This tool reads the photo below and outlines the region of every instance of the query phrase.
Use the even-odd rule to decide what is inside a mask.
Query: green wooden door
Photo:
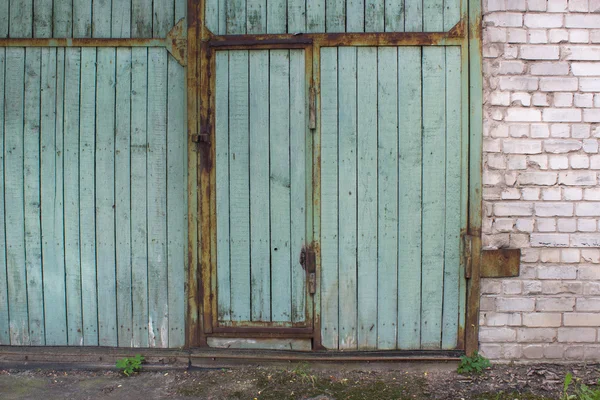
[[[311,166],[306,160],[310,153],[307,141],[307,104],[308,92],[304,49],[274,49],[270,50],[224,50],[215,52],[215,134],[216,258],[216,327],[246,327],[267,328],[304,327],[310,325],[311,299],[307,286],[307,272],[301,262],[302,252],[311,241],[310,227]]]

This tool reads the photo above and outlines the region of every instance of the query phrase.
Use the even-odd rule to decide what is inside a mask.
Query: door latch
[[[306,247],[301,250],[299,262],[308,275],[308,283],[309,293],[313,295],[316,291],[316,254],[312,248],[306,248]]]

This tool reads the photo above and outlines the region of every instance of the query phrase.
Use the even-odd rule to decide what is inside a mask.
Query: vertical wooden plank
[[[167,270],[166,231],[166,187],[167,181],[166,155],[167,79],[167,53],[164,49],[150,48],[148,52],[148,180],[148,286],[149,312],[149,346],[154,347],[168,347],[168,297],[166,281],[168,276]]]
[[[217,51],[216,56],[216,68],[215,119],[216,189],[217,249],[217,285],[218,321],[225,321],[231,320],[231,286],[230,253],[230,204],[229,189],[230,185],[229,160],[229,51]]]
[[[266,16],[267,8],[267,0],[247,0],[247,16],[246,14],[247,21],[246,25],[247,33],[252,34],[257,34],[266,33],[266,24],[267,20]]]
[[[398,236],[398,347],[402,349],[419,349],[420,345],[421,270],[421,188],[422,142],[421,49],[417,47],[399,47],[398,52],[398,75],[399,89],[398,108],[399,130],[399,167],[398,174],[399,182],[398,189],[399,213]]]
[[[24,98],[25,49],[20,48],[6,48],[5,92],[4,97],[12,100],[5,103],[4,149],[5,153],[5,223],[7,227],[11,227],[10,235],[6,235],[6,253],[11,345],[29,345],[29,330],[25,257],[24,200],[23,164],[24,150],[23,136]]]
[[[252,321],[269,321],[271,316],[270,293],[271,281],[270,268],[269,181],[269,50],[263,50],[249,52],[250,70],[249,74],[250,95],[250,202],[251,274],[251,289]]]
[[[325,8],[326,16],[326,32],[345,32],[346,28],[346,5],[345,0],[325,0],[326,2]]]
[[[24,143],[24,196],[25,206],[25,253],[27,284],[29,328],[29,337],[31,345],[43,345],[45,341],[43,306],[42,260],[41,241],[40,210],[40,84],[41,48],[27,48],[25,55]]]
[[[396,349],[397,323],[397,281],[398,211],[398,119],[397,99],[398,93],[397,77],[397,49],[390,47],[378,48],[378,209],[378,349]]]
[[[289,50],[271,50],[269,67],[270,73],[269,91],[270,159],[270,195],[271,241],[272,321],[291,321],[291,277],[290,196],[290,123]]]
[[[365,6],[366,8],[365,0],[347,0],[346,32],[365,32]]]
[[[306,4],[305,0],[288,0],[287,5],[287,32],[292,33],[306,32]],[[360,1],[362,0],[355,0]]]
[[[250,224],[249,149],[249,135],[248,114],[249,110],[248,97],[249,84],[248,79],[248,50],[230,51],[229,67],[229,154],[230,186],[229,190],[230,200],[230,243],[231,319],[237,321],[249,321],[251,317],[250,264]]]
[[[246,34],[246,2],[243,0],[226,0],[226,19],[222,22],[226,22],[225,31],[228,34]],[[224,30],[220,25],[219,30]]]
[[[132,281],[131,204],[131,103],[132,91],[131,80],[132,64],[131,49],[119,48],[116,51],[115,121],[115,139],[114,158],[115,180],[114,184],[115,192],[115,240],[116,282],[117,332],[118,346],[129,347],[133,346],[132,285]],[[140,198],[135,198],[134,203],[138,202]],[[123,27],[128,30],[129,23]]]
[[[148,141],[147,136],[148,70],[148,50],[144,48],[132,48],[131,92],[131,198],[136,200],[131,203],[131,260],[133,334],[132,347],[148,347],[149,341],[148,325],[149,321],[148,306],[148,241],[147,208],[148,204],[147,191],[148,178],[147,172]]]
[[[128,1],[112,1],[111,8],[111,37],[116,38],[131,38],[131,16],[132,0]]]
[[[338,96],[338,115],[339,121],[338,138],[339,160],[339,185],[338,204],[341,214],[338,218],[339,236],[339,296],[341,300],[339,312],[339,349],[357,349],[357,343],[357,227],[357,106],[356,47],[339,47],[338,52],[339,77]]]
[[[312,0],[306,2],[306,32],[325,32],[325,0]]]
[[[423,0],[423,9],[422,13],[423,17],[423,23],[422,30],[425,32],[442,31],[444,27],[444,0]]]
[[[79,155],[80,168],[79,173],[80,248],[81,266],[82,300],[85,345],[98,345],[98,306],[96,252],[95,171],[96,143],[96,60],[96,48],[81,48],[80,122]]]
[[[166,37],[166,36],[173,26],[174,24],[174,4],[173,0],[153,0],[153,37],[162,38]]]
[[[267,33],[286,33],[287,21],[287,6],[286,8],[287,0],[268,0],[267,5]]]
[[[444,0],[443,8],[444,12],[444,31],[448,31],[455,25],[459,22],[460,18],[461,10],[461,0]]]
[[[384,8],[385,12],[385,32],[400,32],[404,31],[404,1],[396,0],[385,0],[385,4]]]
[[[205,0],[205,27],[214,34],[219,34],[219,0]],[[250,1],[248,4],[248,8],[250,11]]]
[[[229,32],[228,29],[228,12],[229,0],[218,0],[218,34],[223,35]]]
[[[462,191],[452,189],[462,187],[461,176],[461,117],[461,88],[460,47],[447,47],[445,51],[446,71],[446,147],[445,208],[446,212],[445,219],[444,270],[443,287],[442,349],[452,349],[456,347],[458,338],[459,286],[460,262],[460,237],[462,209],[461,199]]]
[[[329,349],[338,349],[338,306],[339,302],[338,293],[338,96],[338,48],[321,48],[321,56],[321,185],[322,189],[321,202],[321,280],[321,310],[322,344]]]
[[[63,143],[64,69],[57,77],[57,49],[42,49],[41,58],[41,170],[41,220],[44,306],[46,345],[67,345],[67,326],[64,245],[63,170]],[[60,63],[63,68],[64,58]],[[65,51],[61,49],[61,57]]]
[[[422,291],[421,314],[421,348],[439,348],[441,343],[442,297],[444,262],[444,229],[440,229],[445,225],[445,141],[445,96],[439,95],[445,92],[445,55],[444,48],[439,47],[423,48],[423,109],[428,111],[423,116],[423,148],[422,237]]]
[[[5,81],[6,59],[6,48],[0,48],[0,87],[2,91],[0,98],[0,130],[3,140],[0,140],[0,345],[10,345],[9,322],[9,297],[7,285],[6,250],[5,219],[5,201],[4,192],[5,188],[4,173],[5,169],[4,164],[5,157],[4,148],[4,144],[6,135],[5,128]],[[2,35],[2,17],[0,17],[0,38]],[[8,2],[6,2],[6,10],[8,15]]]
[[[187,222],[186,195],[187,191],[186,176],[187,155],[185,100],[185,69],[170,55],[168,61],[167,157],[167,244],[169,331],[169,347],[182,347],[185,343],[185,298],[186,250],[186,234]]]
[[[405,11],[404,9],[405,17],[405,31],[410,32],[419,32],[423,30],[423,0],[405,0]]]
[[[93,0],[92,5],[92,36],[100,38],[107,38],[111,37],[111,0]]]
[[[51,37],[60,38],[73,37],[73,0],[62,0],[60,1],[53,1],[53,8],[52,17],[53,21],[52,26],[53,32]]]
[[[366,0],[365,9],[365,32],[384,32],[385,23],[384,4],[385,0]]]
[[[73,0],[73,37],[79,38],[88,37],[92,37],[92,0]]]
[[[80,173],[79,166],[80,112],[80,93],[81,49],[77,48],[70,48],[66,49],[57,49],[57,82],[64,80],[64,155],[63,159],[64,167],[64,197],[64,223],[65,241],[64,245],[65,257],[65,279],[67,299],[67,336],[69,345],[84,345],[84,340],[82,283],[80,249],[80,212],[79,191]]]
[[[357,224],[357,281],[358,329],[357,336],[359,349],[377,349],[377,151],[377,48],[373,47],[357,49],[357,160],[357,205],[358,209]]]
[[[34,2],[33,19],[33,37],[40,38],[47,38],[52,37],[52,32],[53,0],[38,0]]]
[[[7,38],[9,31],[9,1],[4,1],[0,3],[0,38]],[[5,54],[2,55],[5,57]]]
[[[20,0],[18,1],[9,1],[10,9],[9,14],[10,18],[9,23],[10,38],[29,38],[33,36],[33,0]]]
[[[152,0],[131,0],[131,36],[137,38],[145,38],[152,37],[153,13]]]
[[[291,191],[290,195],[291,235],[291,263],[292,307],[291,312],[292,322],[301,322],[306,320],[306,273],[299,262],[301,250],[306,244],[306,215],[307,211],[306,196],[306,177],[307,173],[306,156],[306,94],[305,50],[290,50],[290,77],[289,81],[290,89],[290,140],[290,175]]]

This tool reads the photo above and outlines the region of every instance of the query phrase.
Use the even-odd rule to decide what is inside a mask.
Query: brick
[[[503,294],[508,295],[517,295],[522,293],[522,288],[521,281],[517,280],[504,280],[502,283],[502,288]]]
[[[488,359],[495,360],[504,358],[503,355],[502,345],[499,344],[481,343],[479,347],[479,353]]]
[[[543,263],[547,263],[560,262],[560,249],[546,248],[540,250],[540,261]],[[543,269],[543,266],[539,267]]]
[[[582,346],[568,346],[565,348],[564,359],[567,360],[579,360],[579,361],[583,360],[585,356],[584,347]]]
[[[590,93],[580,94],[582,93],[578,93],[574,94],[574,104],[576,107],[585,108],[593,107],[593,95]]]
[[[586,139],[584,140],[583,141],[583,148],[584,152],[589,153],[598,153],[599,149],[598,139]],[[591,158],[590,161],[591,163]]]
[[[560,184],[575,186],[582,186],[595,185],[597,181],[596,176],[596,172],[588,171],[569,171],[567,172],[560,172],[558,180]]]
[[[546,11],[547,7],[547,1],[545,0],[528,0],[527,2],[527,6],[529,11]]]
[[[569,0],[568,9],[573,12],[587,12],[589,9],[588,4],[588,0]]]
[[[523,15],[520,13],[500,12],[488,13],[490,14],[485,15],[484,20],[485,22],[497,27],[521,27],[523,24]]]
[[[597,231],[597,221],[594,219],[578,219],[577,222],[577,229],[581,232],[593,232]]]
[[[559,187],[552,187],[550,188],[544,188],[542,192],[542,200],[561,200],[561,188]]]
[[[600,201],[600,188],[586,188],[584,191],[584,198],[585,200],[596,201]]]
[[[512,105],[529,107],[531,104],[531,95],[528,93],[520,92],[516,92],[511,94],[511,101]]]
[[[553,45],[524,45],[520,47],[520,55],[522,59],[529,60],[558,60],[560,56],[560,47]],[[577,50],[575,50],[575,56],[578,56]]]
[[[540,78],[539,85],[540,90],[546,92],[567,91],[576,91],[578,88],[578,78],[568,77],[544,77]]]
[[[481,282],[481,293],[484,294],[500,294],[502,290],[502,287],[501,282],[495,280],[489,279],[482,279]]]
[[[570,43],[588,43],[590,38],[589,36],[589,32],[587,30],[579,29],[573,29],[569,31],[569,39]]]
[[[533,215],[533,203],[513,202],[499,202],[494,204],[494,212],[496,216],[528,216]]]
[[[542,113],[536,109],[513,107],[506,109],[506,115],[505,120],[509,122],[538,122],[542,120]],[[559,116],[555,113],[548,116],[548,121],[555,121],[550,118],[556,118]],[[581,121],[581,111],[577,110],[579,113],[579,118],[574,121]],[[574,117],[574,114],[570,116]]]
[[[580,261],[580,250],[578,249],[561,249],[561,262],[566,263],[579,263]],[[572,219],[568,219],[568,221],[570,221],[574,222],[576,221]]]
[[[531,247],[565,247],[569,246],[569,234],[539,233],[532,233],[530,237]]]
[[[521,11],[525,11],[526,9],[526,0],[506,0],[506,9],[508,10]]]
[[[500,42],[502,43],[507,41],[507,33],[506,28],[488,27],[485,30],[486,38],[488,43]]]
[[[500,62],[499,74],[504,75],[517,75],[522,74],[525,70],[525,63],[521,61],[512,61],[504,60]]]
[[[479,338],[481,342],[514,342],[516,338],[516,330],[512,328],[505,328],[491,327],[493,328],[485,327],[481,327],[479,330]]]
[[[560,232],[564,232],[569,233],[576,232],[577,228],[577,224],[575,219],[569,218],[559,218],[557,222],[557,230]],[[564,260],[563,258],[563,262],[568,262]]]
[[[535,106],[549,106],[548,97],[545,93],[541,93],[537,92],[532,95],[532,104]]]
[[[600,122],[600,109],[584,109],[583,112],[583,120],[586,122]]]
[[[509,106],[511,101],[511,96],[510,92],[506,92],[496,91],[490,94],[490,104],[494,105],[503,106]]]
[[[537,231],[540,232],[555,232],[556,230],[556,220],[553,218],[538,218],[536,221]]]
[[[548,12],[557,13],[562,13],[566,11],[567,9],[567,0],[548,0],[548,4],[547,9]]]
[[[600,314],[594,313],[564,313],[564,326],[595,326],[600,325]]]
[[[600,266],[596,265],[580,265],[578,269],[578,279],[583,280],[600,280]]]
[[[575,266],[557,265],[559,266],[551,265],[547,265],[543,266],[539,266],[537,270],[537,279],[564,279],[568,280],[577,278],[577,269]]]
[[[568,75],[569,71],[569,64],[565,62],[538,62],[531,64],[530,71],[531,75]]]
[[[600,298],[577,298],[576,303],[576,310],[579,311],[596,312],[600,312]]]
[[[535,310],[535,299],[531,298],[503,298],[501,297],[496,299],[496,310],[502,312],[529,312]]]
[[[578,76],[595,76],[599,75],[600,67],[600,63],[587,63],[575,62],[571,64],[571,68],[573,75]]]
[[[517,342],[551,342],[556,340],[557,334],[557,330],[552,328],[517,328]]]
[[[569,41],[569,34],[568,30],[564,29],[551,29],[549,32],[549,39],[550,43],[565,43]]]
[[[523,188],[522,191],[522,196],[523,200],[538,200],[540,195],[540,189],[538,188]]]
[[[590,125],[588,124],[575,124],[571,125],[572,134],[573,138],[589,138],[590,134]],[[583,95],[579,94],[577,95],[581,96]]]
[[[571,167],[571,168],[576,169],[585,169],[589,168],[590,162],[589,157],[585,155],[575,154],[573,154],[569,156],[569,159]]]
[[[600,250],[598,249],[582,249],[581,251],[581,255],[584,260],[588,262],[595,263],[600,263]],[[592,221],[595,223],[595,220]]]
[[[520,326],[522,323],[521,314],[517,313],[503,313],[489,312],[485,313],[487,326]]]
[[[565,280],[555,281],[547,280],[549,281],[542,281],[542,293],[546,295],[569,294],[581,294],[583,291],[583,283],[581,282]]]
[[[550,186],[555,184],[557,180],[557,174],[553,172],[524,172],[519,174],[517,180],[519,184],[524,185],[532,184],[530,185]]]
[[[595,342],[596,338],[596,330],[592,328],[558,328],[558,342],[562,342],[573,343]]]
[[[596,77],[583,77],[579,78],[579,89],[584,92],[596,92],[600,91],[600,78]]]
[[[550,169],[561,170],[565,170],[569,168],[568,156],[558,155],[556,156],[550,156],[549,159],[549,165]]]
[[[580,233],[576,234],[572,234],[570,240],[570,245],[573,247],[600,247],[600,234],[594,233]]]
[[[516,222],[515,226],[518,231],[522,232],[526,232],[530,233],[533,232],[534,228],[534,220],[532,219],[528,219],[520,218],[516,220]]]
[[[559,313],[525,313],[522,315],[523,325],[527,327],[557,327],[561,326],[562,315]]]
[[[598,28],[600,25],[600,15],[588,14],[567,14],[565,21],[565,26],[571,28]]]
[[[528,281],[523,281],[523,294],[538,294],[542,292],[542,282],[538,280],[526,280]]]
[[[583,294],[588,296],[590,295],[594,296],[595,295],[600,295],[600,282],[585,282],[583,288]]]
[[[544,357],[548,359],[559,359],[563,358],[565,349],[565,345],[556,344],[552,343],[554,344],[546,345],[544,348]]]
[[[524,25],[529,28],[559,28],[563,26],[563,15],[559,14],[535,14],[529,13],[524,15]]]
[[[575,212],[577,216],[600,216],[600,202],[584,202],[576,204],[575,208]]]
[[[504,140],[502,144],[502,148],[504,153],[511,154],[538,154],[542,152],[542,142],[538,140]],[[578,144],[581,146],[581,143]]]
[[[522,353],[524,358],[529,359],[542,359],[544,356],[544,346],[540,344],[536,345],[529,345],[523,346]]]
[[[580,150],[582,147],[582,143],[580,140],[566,139],[550,139],[544,141],[543,147],[546,152],[558,154],[562,153],[566,153]]]
[[[570,60],[593,61],[600,61],[600,46],[578,45],[573,45],[563,47],[564,57],[566,60]]]
[[[575,298],[565,298],[567,297],[557,298],[553,297],[551,298],[541,298],[537,299],[536,304],[536,310],[549,312],[550,311],[573,311],[575,304]]]
[[[555,216],[573,216],[573,203],[535,203],[535,215],[544,217]]]
[[[545,108],[543,111],[543,121],[548,122],[580,122],[582,119],[582,112],[580,109],[570,108]],[[524,121],[538,121],[540,120],[534,119],[528,119]],[[531,111],[537,111],[536,109]]]
[[[527,43],[527,31],[526,29],[518,28],[508,28],[507,31],[507,40],[505,40],[509,43]]]
[[[577,200],[581,200],[582,198],[582,190],[581,188],[571,187],[565,187],[564,189],[563,187],[563,192],[565,200],[575,201]]]

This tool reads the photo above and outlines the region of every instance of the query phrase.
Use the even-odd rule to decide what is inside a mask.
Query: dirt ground
[[[366,371],[313,368],[306,364],[297,364],[286,368],[264,367],[237,367],[233,369],[145,371],[128,378],[115,371],[0,370],[0,400],[17,399],[120,399],[124,400],[137,399],[250,399],[298,399],[329,400],[444,399],[511,400],[515,399],[536,400],[560,398],[565,374],[571,372],[585,384],[594,385],[600,377],[600,365],[496,365],[479,376],[460,375],[448,368],[408,368],[401,365]]]

